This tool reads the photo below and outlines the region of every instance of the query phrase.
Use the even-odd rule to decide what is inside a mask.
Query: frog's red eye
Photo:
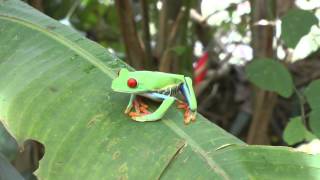
[[[133,88],[135,88],[137,86],[137,82],[136,79],[132,78],[129,78],[127,82],[128,87]]]

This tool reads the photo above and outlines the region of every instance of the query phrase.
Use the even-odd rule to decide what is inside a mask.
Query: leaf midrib
[[[178,135],[181,137],[185,138],[185,139],[195,152],[200,155],[214,172],[215,172],[225,179],[230,179],[224,170],[209,156],[207,154],[203,148],[187,134],[172,121],[171,121],[168,119],[163,119],[162,122],[169,127]]]
[[[98,68],[112,79],[118,76],[114,73],[113,73],[112,69],[107,66],[103,63],[100,60],[78,45],[65,37],[47,29],[25,20],[17,17],[0,14],[0,19],[17,23],[29,28],[40,32],[57,41],[70,49],[74,51],[81,56],[86,60],[91,63]],[[199,154],[205,161],[213,171],[220,175],[223,179],[230,179],[225,171],[207,154],[203,148],[180,128],[172,121],[168,119],[163,119],[161,122],[167,126],[179,136],[185,139],[195,152]]]

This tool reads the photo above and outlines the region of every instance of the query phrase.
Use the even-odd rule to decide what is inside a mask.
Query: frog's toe
[[[150,113],[147,108],[148,107],[141,106],[139,109],[141,110],[139,111],[145,114],[150,114]]]
[[[142,114],[135,112],[129,112],[129,114],[128,115],[132,118],[140,116]]]
[[[192,120],[194,122],[196,119],[196,112],[191,111],[188,109],[184,114],[184,122],[186,125],[190,123]]]
[[[141,100],[140,102],[140,106],[146,108],[146,110],[149,106],[143,102]]]
[[[196,114],[198,113],[194,112],[191,112],[191,121],[193,121],[193,123],[196,119]]]
[[[191,119],[190,112],[188,109],[186,112],[185,110],[184,117],[184,122],[186,125],[190,123]]]
[[[191,121],[191,118],[190,117],[186,117],[185,119],[184,117],[184,122],[187,126]]]

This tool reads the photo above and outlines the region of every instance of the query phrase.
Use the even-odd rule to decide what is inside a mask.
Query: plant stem
[[[302,121],[306,128],[307,128],[306,118],[304,106],[305,102],[306,102],[304,97],[294,85],[294,87],[295,93],[297,94],[300,106],[301,116]]]

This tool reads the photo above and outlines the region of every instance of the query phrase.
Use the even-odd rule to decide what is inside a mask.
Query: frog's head
[[[143,77],[140,77],[139,73],[135,72],[129,72],[126,68],[122,68],[119,72],[117,77],[112,81],[112,85],[111,87],[114,91],[128,93],[137,93],[146,92],[148,88],[144,87],[142,82]]]

